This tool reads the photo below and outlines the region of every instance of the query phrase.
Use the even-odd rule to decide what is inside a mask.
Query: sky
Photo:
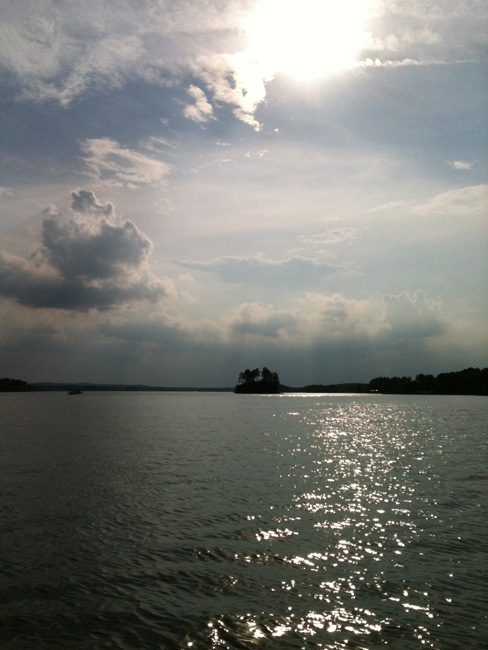
[[[233,386],[243,369],[267,366],[287,385],[365,382],[377,376],[432,374],[488,365],[487,110],[487,6],[484,0],[85,0],[3,0],[0,10],[0,375],[29,381],[125,383],[188,387]]]

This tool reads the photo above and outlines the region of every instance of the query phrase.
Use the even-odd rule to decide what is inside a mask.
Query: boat
[[[68,395],[79,395],[84,393],[79,389],[73,389],[68,391]]]

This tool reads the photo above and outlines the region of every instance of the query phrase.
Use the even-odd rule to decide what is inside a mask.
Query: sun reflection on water
[[[426,450],[433,429],[427,416],[420,429],[414,411],[359,401],[323,407],[320,402],[307,409],[287,410],[276,423],[276,430],[266,432],[279,467],[280,490],[270,501],[267,511],[248,517],[249,524],[256,526],[249,537],[257,546],[254,552],[235,556],[250,568],[265,567],[268,575],[262,586],[263,594],[271,592],[276,600],[276,612],[253,611],[237,616],[221,616],[211,620],[210,648],[280,647],[280,639],[289,648],[311,647],[329,649],[392,647],[401,650],[405,647],[440,648],[433,639],[433,632],[439,625],[439,615],[434,606],[428,574],[428,545],[435,536],[429,529],[438,520],[436,490],[425,490],[439,478]],[[238,647],[227,641],[233,636],[238,638]]]

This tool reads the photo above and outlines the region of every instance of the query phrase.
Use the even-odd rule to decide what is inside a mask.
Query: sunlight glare
[[[366,44],[368,36],[366,26],[374,0],[260,0],[251,14],[243,20],[242,27],[248,38],[248,56],[265,71],[265,76],[270,80],[278,72],[302,81],[311,81],[328,74],[352,68],[357,64],[357,55]]]

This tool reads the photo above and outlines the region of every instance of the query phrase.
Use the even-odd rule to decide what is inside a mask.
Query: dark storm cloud
[[[42,243],[28,260],[13,256],[2,255],[0,266],[2,274],[1,292],[7,297],[12,298],[21,304],[36,308],[53,308],[83,311],[90,309],[106,310],[121,304],[142,300],[154,301],[168,293],[167,284],[151,275],[149,264],[149,257],[152,247],[151,240],[130,220],[117,222],[112,203],[101,204],[90,190],[85,189],[72,192],[72,206],[76,215],[74,219],[66,219],[52,206],[46,210],[42,226]]]
[[[12,298],[22,305],[34,308],[50,308],[81,311],[86,311],[93,308],[101,311],[110,309],[116,306],[134,301],[147,300],[154,301],[167,293],[164,285],[157,282],[149,282],[145,279],[124,286],[118,285],[114,282],[90,285],[77,278],[69,279],[47,274],[35,273],[32,266],[17,258],[2,256],[0,260],[0,267],[2,279],[1,293],[6,297]]]

